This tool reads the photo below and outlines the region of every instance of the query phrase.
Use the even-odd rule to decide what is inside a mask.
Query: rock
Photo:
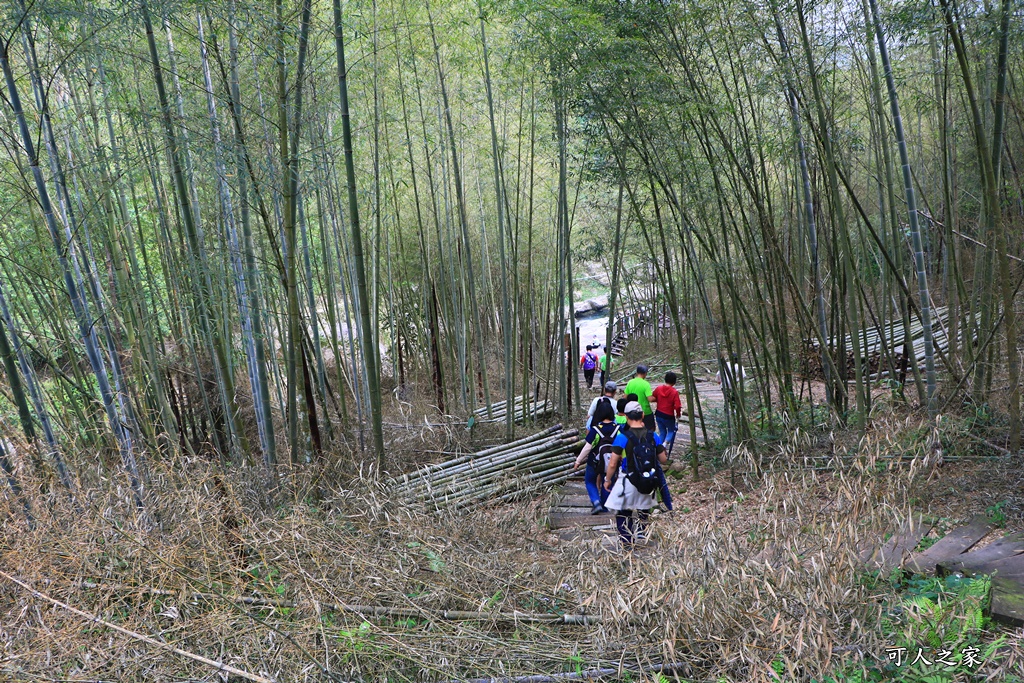
[[[608,295],[602,295],[580,302],[576,302],[573,307],[574,317],[578,318],[594,312],[600,311],[608,307],[608,303],[609,299]]]

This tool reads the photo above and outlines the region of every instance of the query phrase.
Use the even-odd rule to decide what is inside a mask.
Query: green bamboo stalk
[[[221,335],[214,332],[215,326],[211,324],[209,309],[209,299],[213,289],[205,254],[196,223],[197,199],[190,201],[194,196],[194,187],[190,190],[186,183],[185,172],[165,86],[147,1],[141,0],[140,6],[142,11],[151,61],[161,110],[168,155],[170,159],[174,184],[178,197],[181,218],[192,254],[198,262],[197,267],[201,270],[196,305],[203,337],[209,341],[218,380],[218,384],[231,436],[236,439],[240,450],[244,453],[248,451],[248,444],[238,422],[237,408],[234,402],[234,384],[231,376],[225,343]]]
[[[504,382],[506,401],[511,402],[513,394],[512,361],[513,357],[512,338],[512,325],[507,277],[508,265],[505,248],[505,234],[504,191],[501,174],[497,132],[491,83],[488,49],[486,39],[484,11],[482,1],[478,5],[486,91],[490,126],[493,167],[496,198],[499,250],[499,268],[501,291],[501,325],[503,337]],[[506,438],[511,439],[513,434],[513,417],[510,411],[506,416]]]
[[[60,449],[48,410],[45,405],[40,385],[21,343],[21,338],[9,308],[2,284],[0,285],[0,352],[8,379],[8,383],[18,411],[20,421],[27,440],[31,443],[36,441],[36,433],[24,391],[26,385],[42,429],[48,452],[58,472],[60,481],[69,491],[74,492],[74,485]],[[24,377],[24,386],[18,369]]]
[[[533,244],[534,238],[534,184],[536,128],[536,95],[534,85],[531,78],[530,97],[530,134],[528,175],[527,186],[528,190],[526,222],[527,226],[527,261],[525,282],[526,300],[522,309],[522,361],[522,395],[529,394],[531,377],[535,375],[536,367],[534,363],[534,336],[538,322],[533,314],[534,298],[534,280],[533,276],[534,254]]]
[[[924,348],[926,368],[926,402],[929,415],[933,420],[937,410],[935,393],[936,385],[934,350],[931,321],[931,304],[916,202],[916,194],[913,184],[910,164],[897,94],[887,47],[878,11],[876,0],[869,0],[879,51],[887,85],[895,132],[897,139],[903,173],[918,284],[920,299],[921,320],[924,327]]]
[[[130,294],[134,300],[133,312],[143,324],[139,325],[142,349],[144,357],[143,382],[149,389],[157,405],[162,429],[168,433],[168,445],[178,442],[177,427],[167,396],[166,385],[162,379],[154,337],[148,321],[152,320],[147,294],[140,290],[141,283],[149,282],[152,278],[146,278],[139,267],[137,255],[139,250],[132,230],[123,183],[116,182],[116,192],[121,219],[124,228],[131,281]],[[122,154],[117,142],[111,109],[111,98],[106,70],[102,59],[98,59],[99,74],[104,102],[104,111],[114,170],[114,177],[119,179],[123,177]],[[134,194],[134,185],[129,182],[129,186]],[[136,212],[138,223],[141,228],[141,220]],[[146,259],[146,250],[142,249],[142,255]]]
[[[236,1],[232,0],[229,10],[229,29],[230,107],[234,129],[236,165],[238,192],[241,198],[240,215],[242,230],[242,246],[244,257],[244,280],[249,298],[248,307],[251,312],[251,331],[254,347],[254,358],[257,392],[259,396],[258,409],[260,413],[259,423],[265,465],[274,473],[277,460],[274,427],[271,405],[262,315],[249,206],[249,196],[246,173],[248,166],[242,121],[242,109],[238,71],[238,41],[235,25]]]
[[[1015,290],[1010,271],[1010,250],[1009,229],[1003,220],[998,195],[1002,156],[1007,86],[1009,25],[1012,9],[1010,0],[1002,0],[1000,12],[999,45],[997,61],[997,83],[994,105],[993,139],[991,151],[991,171],[990,186],[988,190],[991,215],[996,224],[996,247],[1006,334],[1007,364],[1010,387],[1008,400],[1009,426],[1008,451],[1015,453],[1019,451],[1021,438],[1020,385],[1020,355],[1017,346],[1018,336],[1015,295]]]
[[[8,337],[8,329],[17,344],[15,334],[10,317],[2,284],[0,284],[0,309],[3,313],[3,325],[0,325],[0,359],[3,363],[8,380],[8,385],[17,410],[22,429],[28,442],[33,443],[37,438],[32,418],[21,377],[18,371],[18,362],[23,359],[23,354],[19,354],[17,361]]]
[[[21,500],[25,517],[30,529],[34,528],[34,521],[29,500],[25,496],[16,476],[13,464],[10,459],[6,449],[2,440],[0,440],[0,470],[2,470],[12,492],[15,497]]]
[[[4,43],[0,48],[0,67],[3,71],[9,98],[19,129],[23,150],[29,163],[41,209],[62,270],[66,289],[74,310],[90,364],[98,382],[101,398],[113,433],[118,442],[124,466],[129,477],[137,508],[142,512],[145,508],[142,484],[130,435],[124,428],[100,353],[96,333],[84,301],[71,271],[69,253],[59,234],[46,182],[41,169],[9,61],[9,43]]]
[[[803,137],[801,130],[799,108],[789,66],[785,66],[786,78],[787,98],[790,107],[797,147],[804,193],[803,200],[806,217],[807,238],[811,255],[815,302],[823,370],[825,375],[825,385],[828,404],[834,409],[838,409],[837,399],[834,393],[833,377],[835,370],[831,366],[830,355],[825,345],[829,339],[818,254],[818,242],[812,192]],[[787,41],[777,12],[773,5],[773,15],[779,42],[788,65],[792,63]]]
[[[207,97],[207,110],[210,122],[214,153],[214,166],[218,181],[218,193],[227,234],[228,254],[234,274],[234,285],[242,329],[250,386],[254,404],[258,431],[265,461],[268,457],[268,433],[272,435],[272,427],[266,424],[267,411],[263,405],[263,394],[260,387],[260,363],[256,353],[256,343],[251,305],[252,299],[248,290],[248,284],[242,259],[242,251],[238,238],[234,207],[228,184],[213,86],[208,57],[202,18],[197,12],[197,34],[200,46],[200,54]],[[244,174],[238,173],[241,183],[245,183]]]
[[[853,248],[846,220],[836,172],[837,162],[827,121],[816,68],[807,31],[802,0],[797,0],[796,5],[801,38],[807,63],[818,122],[819,134],[824,152],[827,173],[832,199],[831,204],[835,231],[841,238],[844,255],[843,262],[844,274],[848,282],[846,287],[848,300],[845,306],[840,307],[849,314],[852,328],[851,338],[859,338],[861,327],[856,296],[859,280],[853,254]],[[862,431],[866,429],[867,405],[867,390],[865,386],[861,355],[854,346],[855,387],[857,415]],[[845,350],[841,345],[841,355],[844,366],[838,379],[846,385]]]
[[[475,282],[473,257],[469,234],[469,228],[463,181],[459,159],[455,134],[445,75],[440,58],[440,52],[429,1],[426,6],[438,77],[443,108],[443,114],[451,147],[451,165],[456,198],[456,206],[465,254],[465,283],[468,289],[468,304],[471,314],[478,358],[478,372],[483,388],[483,399],[486,406],[490,404],[489,380],[484,353],[484,341]]]
[[[363,362],[369,381],[370,416],[372,424],[375,453],[378,465],[383,466],[385,457],[382,424],[382,408],[379,369],[376,362],[377,354],[371,345],[376,336],[370,332],[370,305],[367,292],[362,239],[358,209],[347,86],[347,70],[345,60],[341,0],[334,0],[334,29],[338,66],[338,78],[341,103],[341,114],[346,172],[348,186],[350,222],[357,291],[357,299],[362,329]]]

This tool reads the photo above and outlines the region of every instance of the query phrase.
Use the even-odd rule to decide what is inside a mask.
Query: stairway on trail
[[[577,474],[567,480],[557,491],[547,517],[548,528],[557,534],[558,538],[563,541],[573,541],[607,537],[617,540],[617,532],[614,512],[592,514],[592,505],[587,493],[582,475]]]
[[[569,478],[558,491],[547,517],[548,528],[557,533],[560,540],[575,540],[605,536],[610,536],[616,533],[613,513],[591,514],[592,505],[587,494],[582,474]]]
[[[621,357],[630,339],[645,335],[647,328],[652,327],[651,321],[653,316],[651,311],[646,309],[635,312],[630,311],[620,312],[611,324],[615,333],[609,350],[613,358]],[[659,318],[660,327],[665,328],[664,321]]]
[[[886,574],[898,567],[911,574],[944,576],[955,573],[969,577],[991,575],[990,602],[988,612],[993,620],[1012,626],[1024,626],[1024,530],[995,537],[989,544],[977,549],[979,543],[996,535],[996,529],[984,515],[976,516],[965,525],[955,528],[926,549],[915,550],[933,528],[935,522],[915,512],[884,542],[869,544],[862,549],[859,559],[865,568]]]

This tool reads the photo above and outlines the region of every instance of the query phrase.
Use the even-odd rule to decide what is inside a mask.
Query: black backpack
[[[613,402],[611,397],[602,395],[603,396],[598,397],[597,402],[594,406],[594,414],[596,415],[598,407],[604,402],[608,404],[611,409],[613,414],[615,413],[615,405]]]
[[[626,448],[626,454],[627,468],[626,477],[639,493],[646,495],[652,494],[659,486],[657,446],[654,440],[654,434],[647,429],[641,437],[637,437],[635,432],[631,430],[626,434],[629,441]]]
[[[598,467],[598,471],[603,473],[606,467],[608,458],[612,452],[612,444],[620,432],[620,425],[614,424],[615,428],[610,435],[605,435],[601,430],[599,425],[594,425],[599,434],[599,438],[589,454],[589,459],[591,463]]]

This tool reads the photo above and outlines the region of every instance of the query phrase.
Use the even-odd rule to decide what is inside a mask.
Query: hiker
[[[648,367],[643,364],[637,365],[635,377],[629,381],[626,386],[625,391],[627,395],[632,393],[637,395],[637,400],[641,406],[644,414],[643,417],[644,426],[653,432],[656,427],[652,408],[650,404],[653,397],[651,385],[646,379],[648,372]]]
[[[620,399],[616,402],[616,409],[615,420],[616,424],[623,426],[627,426],[627,418],[625,412],[625,407],[630,401],[629,395]]]
[[[603,486],[606,473],[606,462],[611,453],[612,443],[620,432],[620,426],[614,422],[615,414],[609,401],[598,404],[594,417],[594,425],[588,429],[585,439],[585,444],[572,469],[576,471],[585,461],[586,467],[584,478],[587,491],[592,504],[591,515],[609,511],[605,506],[609,491]]]
[[[588,412],[588,417],[585,428],[589,430],[594,422],[595,412],[600,404],[607,404],[614,416],[615,412],[615,404],[614,399],[617,388],[617,383],[610,381],[603,384],[603,391],[602,395],[595,398],[590,405]]]
[[[667,478],[662,463],[657,461],[658,490],[661,501],[667,511],[673,511],[672,495],[668,485]],[[666,462],[669,454],[666,450]]]
[[[600,359],[599,368],[600,366],[600,382],[602,386],[606,384],[609,379],[609,365],[611,353],[606,347]]]
[[[624,546],[630,549],[636,541],[644,538],[651,509],[656,503],[653,493],[660,487],[658,463],[667,464],[665,449],[656,433],[645,426],[643,410],[639,402],[634,401],[625,406],[629,429],[616,436],[611,447],[612,453],[607,464],[604,486],[609,493],[605,506],[616,511],[616,525]]]
[[[629,428],[625,406],[632,402],[638,403],[638,398],[636,394],[632,393],[626,395],[624,399],[620,399],[617,405],[618,412],[615,418],[616,423],[620,424],[621,431],[626,432]],[[660,463],[657,464],[658,469],[660,496],[668,512],[673,510],[671,494],[665,475]]]
[[[731,362],[726,362],[724,355],[720,357],[719,362],[720,369],[716,374],[714,381],[722,386],[723,392],[726,398],[730,403],[734,402],[737,395],[733,385],[735,381],[736,386],[742,388],[742,380],[750,377],[739,362],[738,354],[731,354]],[[725,372],[723,376],[723,369]]]
[[[674,372],[668,371],[665,376],[664,383],[654,389],[653,394],[656,404],[654,415],[658,433],[670,456],[677,431],[677,421],[681,416],[681,403],[679,393],[675,386],[678,378]]]
[[[587,345],[585,355],[581,357],[580,364],[584,372],[584,377],[587,383],[587,388],[592,390],[594,377],[598,362],[598,357],[593,351],[594,346]]]

